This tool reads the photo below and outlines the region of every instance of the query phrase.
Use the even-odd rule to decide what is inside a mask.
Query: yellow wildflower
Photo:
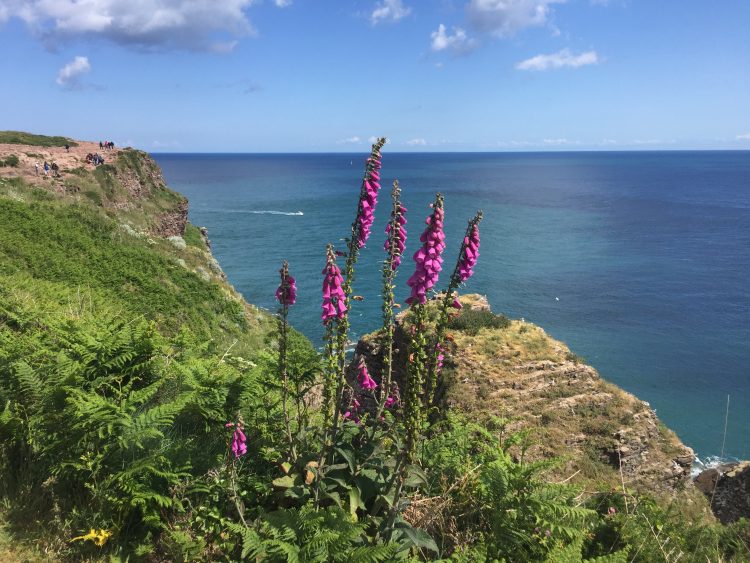
[[[108,540],[112,535],[110,531],[103,529],[96,530],[92,528],[90,529],[88,534],[76,537],[70,540],[70,542],[79,541],[91,541],[99,547],[102,547]]]

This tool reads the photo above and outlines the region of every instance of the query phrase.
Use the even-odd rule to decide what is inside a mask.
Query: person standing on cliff
[[[35,164],[35,171],[37,177],[39,174],[39,166],[38,162],[36,163]]]
[[[50,168],[49,169],[49,165],[47,161],[44,161],[43,170],[44,168],[44,175],[47,176]]]

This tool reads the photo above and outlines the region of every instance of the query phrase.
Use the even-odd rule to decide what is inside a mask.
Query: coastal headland
[[[0,138],[0,208],[5,242],[0,242],[0,324],[9,334],[0,344],[0,365],[13,370],[35,346],[25,338],[38,328],[35,322],[55,324],[94,318],[101,310],[125,320],[144,319],[171,337],[188,328],[209,349],[239,365],[248,366],[247,359],[276,349],[271,315],[246,302],[230,284],[210,250],[207,231],[188,222],[188,200],[168,188],[156,163],[144,152],[128,148],[103,149],[98,143],[61,138],[25,136],[16,143],[8,132]],[[705,495],[694,486],[690,473],[695,456],[661,421],[648,404],[605,380],[563,344],[534,324],[494,314],[485,297],[470,294],[461,296],[462,310],[449,329],[442,400],[451,410],[484,425],[502,439],[515,437],[509,450],[518,460],[556,460],[545,476],[552,482],[579,485],[583,496],[603,491],[626,496],[645,494],[681,512],[689,521],[713,522]],[[384,360],[377,339],[371,335],[362,338],[355,349],[375,373]],[[408,360],[404,330],[397,329],[394,380],[403,381]],[[431,526],[422,512],[411,511],[412,524]],[[44,170],[44,162],[57,164],[55,172]],[[103,163],[91,163],[91,154],[101,155]],[[56,341],[43,354],[55,352]]]

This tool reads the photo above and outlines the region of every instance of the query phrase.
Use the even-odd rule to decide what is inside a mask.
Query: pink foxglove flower
[[[332,319],[337,318],[341,319],[345,316],[347,309],[345,299],[345,295],[342,287],[343,279],[340,270],[336,264],[335,255],[331,247],[329,246],[326,266],[323,271],[324,277],[322,292],[322,313],[321,317],[324,324],[328,324]]]
[[[247,453],[246,437],[242,430],[241,426],[239,423],[235,428],[232,438],[231,447],[232,452],[235,458],[238,458]]]
[[[369,391],[373,390],[378,386],[374,379],[370,376],[365,363],[364,360],[360,360],[358,371],[358,381],[362,389]]]
[[[407,210],[404,206],[398,203],[394,218],[392,212],[392,221],[388,223],[385,231],[387,235],[384,246],[385,252],[391,252],[391,241],[395,242],[393,256],[391,261],[392,269],[396,270],[400,264],[405,247],[407,232],[405,228],[407,221],[405,214]],[[393,218],[395,221],[396,229],[392,228]]]
[[[374,221],[374,213],[377,203],[377,199],[380,188],[380,179],[379,170],[381,166],[381,160],[379,149],[374,144],[372,156],[367,159],[367,170],[365,179],[361,191],[359,209],[357,220],[359,224],[359,239],[357,242],[360,248],[364,246],[369,237],[371,228]]]
[[[436,366],[436,370],[438,374],[441,370],[444,362],[444,355],[445,349],[442,344],[438,343],[436,346],[437,353]]]
[[[478,224],[474,223],[471,227],[469,234],[464,238],[463,251],[459,264],[459,278],[462,283],[469,279],[474,273],[473,269],[477,262],[479,251],[480,240],[479,233]]]
[[[420,241],[424,244],[417,250],[413,256],[416,266],[415,272],[406,283],[411,287],[411,294],[407,301],[410,305],[426,303],[427,292],[431,290],[438,281],[439,274],[442,269],[442,253],[445,247],[445,236],[443,230],[444,213],[442,197],[439,193],[433,206],[433,212],[426,220],[427,227],[420,237]]]
[[[394,405],[396,404],[396,400],[393,396],[388,396],[385,401],[384,406],[385,404],[385,408],[390,408]]]
[[[280,302],[282,306],[293,306],[296,302],[297,290],[295,278],[288,273],[288,264],[284,260],[280,273],[281,282],[276,292],[276,299]]]
[[[361,406],[359,402],[356,397],[352,397],[352,399],[348,408],[342,416],[345,419],[349,419],[358,424],[360,420],[357,414]]]

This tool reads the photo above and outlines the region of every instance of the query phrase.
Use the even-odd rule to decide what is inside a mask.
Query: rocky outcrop
[[[154,188],[166,188],[162,172],[158,165],[145,153],[138,151],[131,150],[126,152],[121,152],[117,161],[117,178],[132,199],[140,199],[149,196]]]
[[[718,519],[723,523],[727,524],[743,518],[750,518],[750,461],[726,464],[703,471],[695,479],[695,484],[698,489],[705,494],[711,504],[711,508]]]
[[[694,457],[693,452],[662,424],[648,404],[602,379],[594,368],[584,363],[563,344],[551,338],[539,327],[523,321],[512,321],[504,328],[480,328],[475,334],[460,330],[449,330],[442,399],[446,404],[475,418],[498,417],[507,420],[505,432],[531,431],[531,446],[525,455],[540,459],[555,457],[565,461],[556,470],[559,477],[581,482],[594,478],[599,486],[604,483],[621,490],[623,483],[629,490],[642,490],[658,494],[670,494],[691,486],[690,470]],[[371,334],[357,343],[356,354],[365,358],[371,374],[381,373],[382,353],[380,340]],[[405,332],[400,325],[395,332],[394,381],[403,382],[408,356]],[[489,303],[480,296],[468,295],[460,297],[465,309],[489,311]]]
[[[188,217],[188,204],[187,200],[183,200],[172,210],[166,212],[159,215],[156,226],[152,230],[152,235],[163,237],[169,237],[176,236],[183,237],[185,233]]]

